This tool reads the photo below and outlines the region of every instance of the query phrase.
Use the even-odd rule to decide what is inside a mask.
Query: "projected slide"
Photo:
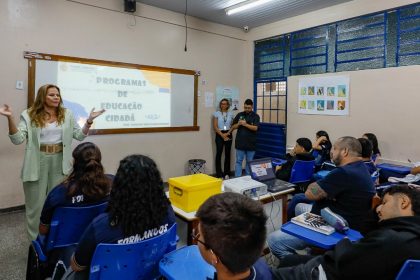
[[[28,106],[33,105],[38,89],[45,84],[55,84],[60,87],[64,106],[72,111],[78,123],[82,126],[88,117],[91,109],[106,109],[105,113],[96,119],[91,128],[98,134],[195,131],[199,130],[197,123],[197,91],[198,79],[197,72],[193,70],[179,69],[91,59],[46,54],[31,52],[25,52],[23,56],[31,61],[28,65]]]
[[[78,123],[82,126],[85,122],[91,108],[107,110],[102,116],[94,122],[94,129],[108,129],[117,127],[124,128],[171,127],[171,73],[126,68],[122,70],[122,68],[65,62],[58,62],[57,77],[57,83],[61,89],[65,106],[73,111]]]

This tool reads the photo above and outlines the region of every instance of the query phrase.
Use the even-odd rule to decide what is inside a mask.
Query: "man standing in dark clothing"
[[[404,262],[408,259],[420,260],[420,188],[413,185],[395,185],[385,190],[381,205],[377,209],[379,219],[378,228],[368,233],[365,237],[354,243],[346,239],[341,240],[334,249],[321,256],[314,257],[307,262],[296,266],[276,269],[273,271],[275,278],[284,280],[293,279],[318,279],[321,274],[330,280],[341,279],[395,279]]]
[[[235,173],[235,177],[240,177],[242,174],[242,163],[245,157],[247,163],[253,159],[255,153],[256,147],[256,139],[258,127],[260,120],[260,116],[253,111],[253,101],[250,99],[246,99],[244,103],[244,111],[237,114],[233,121],[233,124],[231,128],[228,133],[230,134],[233,130],[237,129],[236,139],[235,140],[236,156]],[[250,176],[250,171],[248,165],[246,165],[246,174]]]

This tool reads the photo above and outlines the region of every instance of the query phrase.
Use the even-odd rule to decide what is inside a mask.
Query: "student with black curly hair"
[[[175,222],[175,216],[169,201],[164,192],[162,178],[155,162],[147,156],[139,155],[132,155],[122,159],[113,183],[107,212],[96,217],[88,227],[84,233],[71,259],[71,268],[64,277],[64,279],[88,279],[90,263],[97,245],[100,243],[116,243],[121,244],[134,243],[160,235],[166,232]]]

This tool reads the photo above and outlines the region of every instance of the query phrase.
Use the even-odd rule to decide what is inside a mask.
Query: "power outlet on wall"
[[[20,80],[16,81],[16,89],[21,90],[23,90],[23,81],[18,81]]]

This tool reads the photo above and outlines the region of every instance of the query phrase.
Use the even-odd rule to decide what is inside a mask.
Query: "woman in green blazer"
[[[80,127],[75,120],[71,111],[64,108],[59,88],[54,85],[48,84],[41,87],[38,91],[34,104],[28,109],[22,112],[18,126],[16,126],[10,106],[6,105],[0,107],[0,114],[6,116],[8,120],[9,132],[9,136],[13,144],[17,145],[23,143],[26,139],[26,145],[24,161],[21,175],[25,196],[25,205],[28,233],[31,240],[35,239],[37,235],[40,215],[44,202],[49,191],[64,179],[69,173],[71,169],[71,156],[72,150],[71,143],[73,138],[81,141],[87,136],[94,119],[102,114],[104,110],[96,111],[92,110],[83,128]]]

